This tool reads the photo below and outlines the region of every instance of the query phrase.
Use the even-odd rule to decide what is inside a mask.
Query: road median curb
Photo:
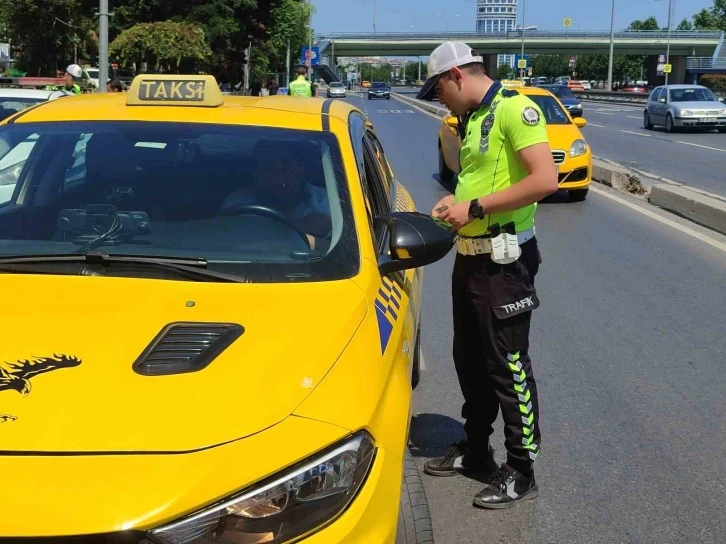
[[[439,107],[425,101],[407,97],[398,93],[391,93],[393,97],[404,103],[418,107],[435,115],[443,117],[450,112],[447,109]]]

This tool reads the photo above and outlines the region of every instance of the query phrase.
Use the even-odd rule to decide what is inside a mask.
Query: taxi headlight
[[[726,115],[726,109],[722,109],[718,111],[719,115]]]
[[[570,149],[570,157],[575,157],[583,155],[587,152],[588,147],[586,141],[583,139],[575,140]]]
[[[693,111],[689,110],[681,110],[681,116],[687,117],[693,115]]]
[[[247,490],[180,520],[151,531],[149,537],[161,544],[170,544],[262,542],[269,544],[285,542],[305,534],[329,522],[344,510],[354,497],[365,480],[374,459],[375,448],[371,436],[365,432],[359,433],[308,461],[279,473]]]

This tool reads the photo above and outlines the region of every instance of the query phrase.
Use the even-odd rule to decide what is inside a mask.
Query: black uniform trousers
[[[507,451],[507,464],[525,475],[531,472],[533,462],[540,451],[539,409],[536,384],[529,355],[529,331],[532,311],[540,305],[533,285],[541,260],[536,239],[532,239],[521,245],[522,254],[516,262],[504,265],[493,262],[489,254],[470,256],[457,254],[453,271],[452,284],[454,328],[453,356],[464,401],[462,411],[469,448],[473,456],[486,454],[495,421],[501,408],[505,428],[505,444]]]

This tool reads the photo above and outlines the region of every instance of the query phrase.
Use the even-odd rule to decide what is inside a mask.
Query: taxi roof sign
[[[173,106],[217,107],[223,104],[223,96],[213,75],[142,74],[134,78],[128,92],[126,105],[141,106],[145,105],[158,106],[164,105]]]

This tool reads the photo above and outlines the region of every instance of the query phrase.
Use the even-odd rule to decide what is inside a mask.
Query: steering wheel
[[[272,218],[284,224],[292,229],[303,239],[307,246],[311,249],[310,242],[305,232],[296,223],[281,212],[277,210],[261,205],[238,204],[233,205],[221,210],[220,215],[224,216],[241,215],[255,215]]]

